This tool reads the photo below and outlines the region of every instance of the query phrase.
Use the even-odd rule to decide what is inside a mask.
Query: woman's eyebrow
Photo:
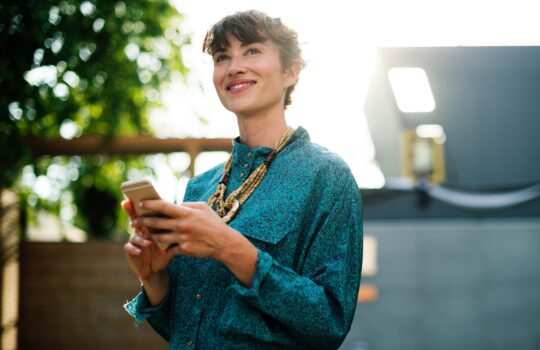
[[[267,46],[266,45],[267,40],[263,42],[259,41],[250,42],[242,43],[241,42],[240,47],[244,48],[254,44],[259,44],[263,46]],[[228,49],[228,47],[218,47],[220,48],[216,48],[213,52],[213,55],[220,53],[226,52]]]
[[[265,40],[264,42],[262,41],[256,41],[244,43],[241,44],[241,47],[246,47],[250,45],[256,44],[260,44],[261,45],[266,46],[266,42],[269,40]]]

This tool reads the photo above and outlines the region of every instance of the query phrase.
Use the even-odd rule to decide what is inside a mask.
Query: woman
[[[360,279],[362,255],[362,205],[358,188],[348,167],[338,156],[311,142],[307,131],[301,127],[295,130],[287,126],[284,112],[303,64],[296,34],[277,20],[255,10],[227,16],[212,27],[205,38],[203,50],[213,56],[214,64],[213,82],[222,104],[237,117],[240,136],[234,140],[231,159],[189,181],[183,204],[175,205],[162,200],[143,201],[143,207],[163,213],[167,218],[137,218],[129,201],[123,203],[137,232],[125,246],[124,251],[132,269],[142,282],[143,291],[124,307],[138,321],[147,320],[157,332],[169,341],[171,349],[281,349],[285,348],[334,349],[342,343],[352,323]],[[151,234],[152,229],[166,230],[167,233]],[[165,251],[156,243],[170,245]]]

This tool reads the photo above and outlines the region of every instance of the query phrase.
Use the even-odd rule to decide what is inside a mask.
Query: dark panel
[[[352,329],[341,349],[346,350],[398,349],[403,350],[455,349],[466,350],[540,349],[540,221],[536,219],[527,220],[509,219],[479,219],[475,220],[403,220],[391,222],[366,221],[365,232],[376,237],[378,242],[378,275],[363,281],[376,284],[380,292],[378,300],[372,304],[362,304],[358,307]]]
[[[457,208],[441,202],[436,199],[428,198],[415,191],[406,191],[380,190],[376,189],[372,190],[365,189],[362,190],[364,205],[364,217],[368,220],[394,220],[398,219],[461,218],[501,218],[540,217],[540,198],[534,200],[526,203],[505,209],[493,210],[480,210],[474,211]]]

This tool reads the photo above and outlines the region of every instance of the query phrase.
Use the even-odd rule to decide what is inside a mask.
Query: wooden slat
[[[149,136],[144,136],[126,137],[118,136],[109,140],[97,135],[88,135],[69,140],[61,138],[48,139],[32,137],[27,138],[27,143],[31,150],[33,155],[37,156],[48,155],[86,155],[105,154],[114,155],[137,154],[169,153],[174,152],[187,152],[191,154],[196,153],[210,151],[230,151],[232,148],[232,138],[157,138]]]
[[[113,349],[118,350],[167,349],[167,343],[163,340],[145,323],[135,327],[134,321],[123,309],[123,304],[138,293],[140,285],[126,263],[122,250],[122,244],[104,241],[84,243],[39,243],[23,242],[21,249],[21,293],[19,331],[19,349]]]

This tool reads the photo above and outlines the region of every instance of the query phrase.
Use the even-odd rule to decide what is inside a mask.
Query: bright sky
[[[423,1],[377,0],[349,1],[231,0],[221,2],[206,0],[172,0],[185,16],[184,30],[192,32],[194,46],[183,49],[186,64],[192,69],[187,87],[175,84],[165,95],[166,109],[154,112],[153,121],[160,136],[186,136],[233,137],[238,134],[235,117],[222,107],[212,85],[212,63],[210,58],[201,52],[201,45],[204,35],[211,25],[226,15],[242,10],[255,9],[263,11],[274,17],[281,17],[284,22],[298,32],[307,64],[293,97],[293,103],[287,111],[288,123],[294,126],[303,125],[310,132],[312,140],[341,155],[349,163],[360,187],[380,187],[384,181],[374,159],[375,155],[363,113],[363,105],[377,46],[427,46],[540,45],[540,23],[537,16],[540,11],[540,2],[531,0],[495,1],[456,0],[452,1]],[[206,156],[197,164],[201,171],[225,159],[221,156]],[[197,122],[197,116],[202,116],[210,122],[205,126]],[[203,90],[196,88],[201,83]]]

